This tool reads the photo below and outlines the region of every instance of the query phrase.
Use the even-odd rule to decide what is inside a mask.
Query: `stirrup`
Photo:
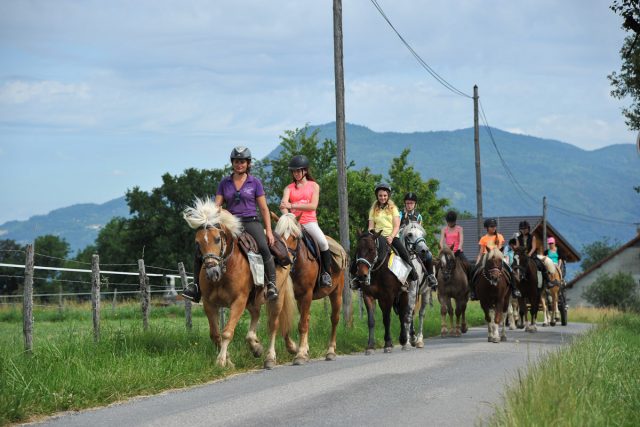
[[[320,288],[329,288],[333,286],[331,276],[328,272],[324,272],[321,274],[320,283]]]
[[[200,292],[197,284],[191,284],[186,287],[183,291],[181,295],[188,300],[193,302],[194,303],[199,303],[201,298],[201,294]]]
[[[266,292],[265,296],[268,301],[273,301],[277,299],[278,297],[278,293],[277,288],[274,283],[269,283],[266,287]]]

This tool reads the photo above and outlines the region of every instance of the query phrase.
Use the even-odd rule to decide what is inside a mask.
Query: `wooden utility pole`
[[[342,0],[333,0],[334,49],[335,92],[336,102],[336,128],[337,150],[337,167],[338,189],[340,242],[348,255],[350,252],[347,187],[346,160],[346,143],[345,120],[344,93],[343,48],[342,15]],[[343,294],[343,319],[347,325],[352,325],[352,312],[351,293],[349,273],[347,269],[344,276],[345,280]]]
[[[543,231],[542,229],[543,237],[543,246],[545,252],[548,249],[547,236],[547,209],[546,196],[543,196]]]
[[[483,220],[482,193],[481,172],[480,154],[479,135],[478,105],[478,86],[474,84],[474,93],[473,97],[474,105],[474,135],[475,157],[476,187],[477,213],[477,233],[479,239],[482,236]]]

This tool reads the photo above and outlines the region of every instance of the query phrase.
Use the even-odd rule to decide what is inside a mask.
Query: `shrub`
[[[620,272],[612,276],[605,274],[600,275],[596,281],[584,291],[582,296],[589,302],[598,307],[616,307],[623,310],[630,310],[640,312],[640,284],[636,282],[631,274]]]

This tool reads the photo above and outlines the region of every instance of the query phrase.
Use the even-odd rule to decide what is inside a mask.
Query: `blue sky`
[[[0,4],[0,126],[0,222],[26,218],[76,203],[101,203],[123,195],[127,189],[137,185],[146,190],[159,185],[162,173],[180,174],[187,167],[207,168],[223,166],[233,145],[248,145],[259,158],[275,148],[284,130],[334,120],[332,1],[88,1],[3,0]],[[607,75],[620,67],[619,50],[624,36],[619,18],[608,9],[608,0],[527,1],[487,0],[438,1],[378,0],[388,17],[424,60],[453,85],[469,94],[476,83],[490,125],[506,130],[560,140],[587,149],[635,141],[635,134],[627,130],[620,109],[627,103],[612,99]],[[347,0],[343,4],[346,120],[375,130],[405,132],[458,129],[472,126],[472,102],[443,88],[419,66],[368,0]]]

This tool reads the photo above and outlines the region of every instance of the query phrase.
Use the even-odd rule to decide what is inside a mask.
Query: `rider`
[[[550,279],[546,268],[541,260],[537,257],[537,241],[536,236],[530,233],[530,226],[527,220],[519,222],[519,230],[520,232],[517,238],[519,246],[526,248],[527,255],[535,261],[537,269],[542,273],[543,281],[545,283],[549,283]]]
[[[487,230],[487,233],[479,240],[480,249],[476,261],[474,271],[481,267],[480,262],[482,256],[496,247],[501,250],[504,244],[504,238],[501,234],[497,232],[497,220],[494,218],[489,218],[484,221],[484,226]],[[517,298],[522,296],[515,285],[515,278],[511,268],[502,258],[503,267],[507,269],[509,273],[509,283],[513,297]],[[472,300],[477,300],[474,281],[470,282],[471,293],[470,298]]]
[[[309,171],[309,161],[307,157],[303,155],[296,155],[291,158],[288,168],[291,171],[293,182],[284,189],[282,200],[280,206],[282,213],[288,213],[289,211],[299,218],[299,222],[317,243],[320,251],[322,271],[320,281],[320,287],[332,287],[332,281],[330,272],[331,266],[331,255],[328,242],[317,221],[316,211],[319,199],[320,187],[315,181]]]
[[[373,231],[380,232],[383,237],[386,237],[387,242],[395,248],[401,258],[411,267],[411,271],[409,275],[409,280],[417,280],[417,274],[414,268],[407,251],[403,244],[397,236],[400,228],[400,215],[396,205],[390,198],[391,192],[391,188],[388,184],[380,183],[375,188],[376,201],[373,204],[369,212],[368,229]]]
[[[439,243],[439,247],[441,251],[445,244],[450,247],[453,245],[453,251],[456,257],[460,258],[463,262],[468,263],[468,260],[464,254],[463,249],[464,235],[462,226],[456,225],[457,218],[457,214],[454,210],[447,211],[446,218],[447,226],[443,227],[441,231],[441,235]]]
[[[565,269],[565,264],[560,252],[556,244],[556,241],[554,237],[549,237],[547,240],[548,245],[548,249],[543,253],[551,259],[554,264],[558,266],[564,277]]]
[[[404,197],[405,210],[400,211],[400,228],[404,227],[412,222],[422,225],[422,215],[416,211],[417,203],[417,195],[413,192],[407,192]],[[427,279],[431,287],[435,289],[437,286],[437,280],[433,272],[433,258],[430,250],[427,248],[426,252],[422,255],[422,260],[427,272]]]
[[[241,145],[233,149],[230,156],[233,171],[231,175],[222,179],[218,186],[215,201],[217,207],[225,204],[228,211],[239,218],[245,230],[255,239],[262,257],[267,279],[266,298],[271,301],[279,298],[275,282],[276,272],[274,260],[268,247],[274,243],[274,238],[271,228],[270,216],[262,183],[259,179],[249,174],[252,160],[250,149]],[[202,267],[202,258],[197,248],[194,263],[194,284],[186,287],[182,295],[186,298],[198,303],[201,295],[198,282],[199,278],[199,273]],[[260,222],[256,208],[259,208],[264,226]]]

